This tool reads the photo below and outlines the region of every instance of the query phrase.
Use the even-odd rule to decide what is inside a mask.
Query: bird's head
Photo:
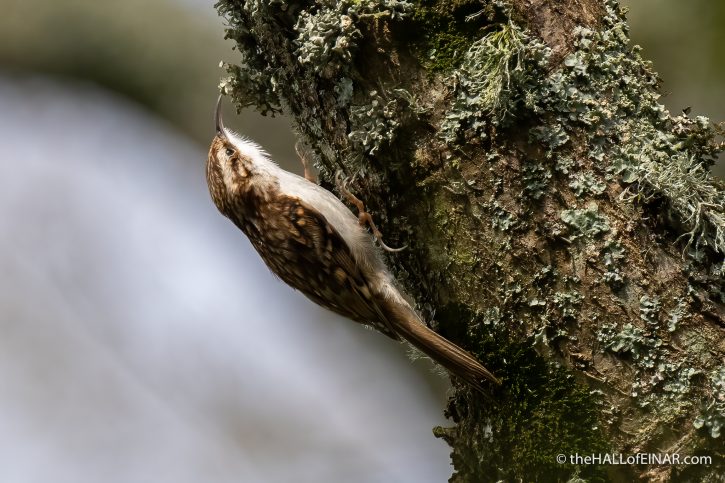
[[[255,183],[260,174],[268,172],[272,163],[268,155],[261,147],[224,126],[221,107],[222,96],[219,96],[215,111],[215,127],[216,131],[210,147],[206,166],[207,182],[213,201],[221,212],[228,215],[232,200],[239,196],[240,191]]]

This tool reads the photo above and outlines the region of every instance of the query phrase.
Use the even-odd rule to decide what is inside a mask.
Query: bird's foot
[[[389,252],[399,252],[406,249],[408,245],[398,248],[392,248],[386,245],[382,239],[382,234],[375,224],[371,215],[366,211],[364,203],[358,198],[350,192],[348,186],[350,182],[349,178],[343,179],[340,171],[338,171],[335,177],[335,181],[338,189],[343,196],[358,209],[358,221],[361,226],[368,226],[372,233],[375,241],[385,250]]]

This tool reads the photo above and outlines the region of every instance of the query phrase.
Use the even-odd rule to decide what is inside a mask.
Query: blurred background
[[[410,362],[404,347],[323,311],[273,278],[243,236],[215,210],[208,196],[204,175],[205,152],[213,134],[212,113],[222,60],[236,60],[211,0],[100,1],[96,0],[0,0],[0,341],[0,482],[438,482],[447,480],[451,471],[447,446],[432,436],[431,427],[447,423],[441,415],[448,385],[425,361]],[[664,102],[674,113],[692,105],[692,113],[725,120],[725,64],[723,60],[725,4],[703,0],[629,0],[632,35],[664,78]],[[226,122],[259,142],[289,169],[300,172],[293,149],[294,139],[288,120],[245,112],[237,117],[227,104]]]

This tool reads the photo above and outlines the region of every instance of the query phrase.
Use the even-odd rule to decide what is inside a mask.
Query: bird
[[[206,178],[211,197],[218,210],[244,233],[270,270],[280,279],[315,303],[344,317],[373,328],[397,341],[404,339],[452,373],[480,392],[485,392],[485,381],[498,385],[502,382],[469,353],[428,327],[407,300],[385,263],[380,250],[362,223],[363,214],[358,217],[331,192],[306,178],[282,169],[261,146],[224,126],[221,109],[222,99],[220,94],[215,109],[215,134],[209,150],[206,166]]]

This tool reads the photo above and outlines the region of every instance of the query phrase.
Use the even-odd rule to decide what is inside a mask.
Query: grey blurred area
[[[0,1],[0,321],[0,483],[39,482],[370,482],[445,481],[451,473],[448,447],[432,435],[431,427],[446,423],[441,413],[448,384],[426,361],[411,362],[405,347],[322,310],[272,277],[241,233],[215,210],[205,187],[204,161],[213,130],[212,113],[220,75],[219,60],[233,54],[210,2],[40,0]],[[294,138],[288,120],[247,114],[235,116],[227,104],[227,122],[259,142],[292,169],[300,170],[293,151]]]
[[[654,69],[659,73],[662,80],[662,103],[675,115],[679,115],[684,109],[691,108],[690,116],[703,115],[717,122],[725,120],[725,39],[725,2],[708,0],[622,0],[621,4],[630,9],[627,17],[630,22],[632,42],[643,47],[643,56],[653,62]],[[721,178],[725,178],[725,156],[721,155],[719,160],[712,172]]]
[[[621,3],[629,9],[628,18],[631,28],[632,41],[643,47],[643,55],[652,61],[663,82],[663,101],[672,112],[677,113],[687,107],[691,107],[693,115],[704,115],[716,120],[725,119],[725,43],[725,3],[708,0],[689,0],[685,2],[674,0],[626,0]]]
[[[0,482],[231,482],[444,481],[450,473],[446,444],[432,437],[431,426],[443,423],[438,398],[399,345],[329,314],[274,279],[246,240],[210,206],[203,173],[204,150],[137,107],[87,84],[0,75],[0,255],[0,435]]]

